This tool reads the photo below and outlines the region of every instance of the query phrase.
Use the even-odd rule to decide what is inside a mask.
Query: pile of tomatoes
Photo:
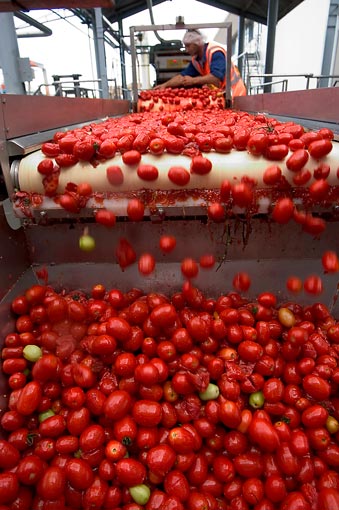
[[[333,510],[339,508],[339,325],[324,304],[301,306],[294,301],[278,304],[275,294],[264,292],[251,301],[235,290],[213,299],[207,296],[187,280],[180,291],[169,296],[151,292],[146,294],[135,288],[125,292],[96,284],[87,295],[82,292],[57,292],[47,285],[35,284],[10,303],[16,327],[5,336],[2,351],[2,370],[8,384],[8,404],[1,417],[4,438],[0,440],[0,510],[104,509],[111,510]]]
[[[169,88],[144,90],[139,93],[138,108],[138,112],[163,111],[187,111],[206,108],[223,109],[225,105],[224,93],[222,89],[206,86],[199,88]]]
[[[261,114],[256,115],[232,110],[211,111],[207,109],[201,111],[187,112],[161,112],[132,114],[121,118],[114,118],[64,132],[56,132],[52,141],[42,144],[44,158],[37,166],[37,171],[41,176],[45,196],[49,197],[68,212],[78,214],[91,198],[101,199],[88,182],[81,182],[81,168],[77,183],[68,182],[63,190],[59,189],[60,173],[80,162],[86,162],[93,166],[93,173],[100,163],[113,163],[104,169],[107,185],[107,197],[110,192],[119,193],[119,188],[124,182],[126,167],[136,174],[137,190],[142,182],[145,190],[159,180],[161,172],[155,162],[149,164],[142,159],[146,153],[160,158],[164,155],[168,156],[167,187],[176,191],[187,190],[192,174],[205,175],[210,188],[213,181],[213,166],[208,154],[218,153],[223,155],[227,169],[227,155],[236,150],[262,160],[262,174],[256,178],[246,175],[246,157],[243,173],[224,180],[218,187],[212,185],[214,194],[209,204],[208,215],[212,221],[221,222],[237,207],[255,214],[261,198],[267,195],[271,203],[268,211],[275,222],[286,223],[293,220],[302,226],[304,231],[317,236],[325,230],[325,221],[320,217],[312,214],[313,207],[327,207],[338,199],[338,185],[339,169],[330,167],[326,158],[332,151],[333,132],[327,128],[306,132],[302,126],[293,122],[281,122]],[[41,207],[43,197],[33,193],[29,195],[23,190],[16,194],[17,205],[28,217],[30,213],[26,203]],[[157,200],[156,190],[151,194],[153,203],[147,203],[147,196],[141,193],[144,208],[154,206]],[[176,164],[175,155],[189,156],[187,167]],[[294,206],[295,197],[302,203],[297,210]],[[122,164],[113,159],[116,155],[121,156]],[[307,165],[312,162],[311,171]]]

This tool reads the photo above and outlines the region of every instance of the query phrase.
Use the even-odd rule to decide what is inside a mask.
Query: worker
[[[184,36],[183,41],[186,50],[192,58],[190,63],[182,71],[165,82],[156,86],[155,89],[159,89],[169,87],[173,88],[178,87],[199,87],[205,85],[210,85],[218,88],[225,89],[226,83],[226,50],[220,45],[214,42],[206,43],[201,32],[195,29],[189,29]],[[247,95],[246,88],[237,67],[232,64],[231,73],[231,85],[232,97]]]

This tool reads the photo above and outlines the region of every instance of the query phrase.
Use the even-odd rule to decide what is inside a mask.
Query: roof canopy
[[[147,0],[0,0],[0,12],[19,11],[26,11],[38,9],[69,8],[82,8],[89,9],[97,7],[103,7],[105,15],[111,23],[115,22],[147,9],[148,5]],[[270,0],[197,0],[197,1],[258,22],[263,24],[267,24],[267,15]],[[304,0],[274,0],[278,2],[278,20],[282,18],[302,2]],[[161,4],[164,0],[152,0],[152,6]]]
[[[267,24],[267,16],[270,0],[196,0],[204,4],[218,8],[226,11],[258,22],[263,24]],[[115,9],[104,9],[105,15],[112,23],[147,9],[148,4],[147,0],[115,0]],[[301,3],[304,0],[274,0],[278,2],[278,21]],[[165,0],[153,0],[151,5],[155,6],[161,4]]]

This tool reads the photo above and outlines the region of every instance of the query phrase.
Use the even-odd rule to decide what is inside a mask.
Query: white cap
[[[197,30],[188,30],[185,34],[183,38],[183,41],[184,45],[187,44],[195,44],[200,46],[200,45],[204,44],[204,36]]]

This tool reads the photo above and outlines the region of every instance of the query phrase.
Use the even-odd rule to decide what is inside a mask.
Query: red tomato
[[[114,165],[107,167],[106,172],[107,179],[112,186],[119,186],[123,183],[124,179],[124,176],[122,170],[119,166],[115,165]]]
[[[137,165],[141,160],[141,155],[139,151],[137,150],[127,150],[129,151],[125,151],[122,155],[122,158],[123,162],[127,165],[132,165],[130,166]]]
[[[55,415],[45,419],[45,420],[40,423],[39,428],[39,433],[44,437],[52,438],[56,438],[63,434],[66,428],[66,424],[65,420],[62,415]]]
[[[215,265],[216,261],[214,255],[212,254],[204,254],[206,255],[202,255],[199,260],[200,267],[207,269],[211,268]]]
[[[143,483],[146,477],[146,469],[144,465],[139,461],[133,458],[126,458],[119,460],[116,464],[116,472],[117,480],[121,483],[128,487],[132,487],[139,484]]]
[[[159,242],[159,246],[162,252],[165,253],[169,253],[175,249],[176,245],[176,239],[174,236],[168,235],[162,235],[160,238]]]
[[[104,139],[101,143],[99,148],[98,155],[103,157],[107,159],[112,158],[115,156],[117,148],[115,142],[109,139]]]
[[[184,454],[194,451],[195,444],[194,437],[191,432],[186,429],[182,427],[174,427],[169,431],[168,440],[169,445],[173,448],[175,452]]]
[[[226,179],[222,181],[220,188],[220,200],[225,203],[228,202],[229,198],[230,198],[231,194],[232,187],[230,182]]]
[[[114,421],[119,420],[127,414],[131,408],[132,404],[132,398],[127,391],[121,390],[116,390],[111,393],[106,400],[104,407],[104,413],[107,418]]]
[[[38,164],[37,169],[40,174],[45,175],[51,175],[54,171],[54,164],[52,160],[50,159],[44,159]]]
[[[79,445],[82,451],[87,452],[96,449],[100,447],[104,444],[105,440],[105,432],[102,426],[98,425],[91,425],[84,430],[83,430],[80,436],[79,441]]]
[[[68,133],[59,140],[58,143],[61,150],[63,152],[67,154],[72,154],[74,146],[78,140],[78,138],[70,133]]]
[[[199,268],[198,263],[192,258],[188,257],[184,259],[183,259],[181,263],[181,271],[183,275],[187,278],[193,278],[197,276],[199,271]]]
[[[323,510],[331,510],[335,508],[338,508],[339,502],[339,492],[338,488],[324,488],[319,491],[318,503]]]
[[[161,476],[165,476],[170,470],[173,466],[176,460],[177,456],[174,450],[169,444],[163,444],[152,447],[147,453],[146,459],[146,463],[150,471],[155,474]]]
[[[248,140],[250,136],[250,134],[248,130],[244,128],[241,128],[236,130],[233,137],[233,143],[234,147],[238,150],[244,150],[246,149]]]
[[[161,406],[158,402],[147,400],[139,400],[134,403],[132,410],[132,415],[136,423],[141,426],[146,427],[153,427],[157,426],[160,422],[162,417],[162,410]]]
[[[219,416],[221,421],[225,426],[231,428],[236,428],[240,425],[241,421],[241,412],[240,408],[237,403],[230,400],[226,400],[221,402],[219,410]]]
[[[194,156],[192,159],[190,167],[190,172],[194,174],[195,173],[199,175],[204,175],[208,173],[212,170],[212,165],[211,161],[206,158],[202,156]]]
[[[308,150],[311,156],[315,159],[320,159],[324,157],[331,152],[331,151],[333,147],[332,142],[327,138],[320,140],[316,140],[310,143],[308,147]]]
[[[224,207],[221,203],[216,202],[211,204],[210,204],[207,211],[209,219],[210,219],[218,223],[224,221],[226,213]]]
[[[304,281],[304,289],[307,293],[317,295],[321,294],[323,290],[323,286],[322,281],[320,277],[316,275],[309,275]]]
[[[170,181],[174,184],[178,186],[185,186],[189,183],[190,179],[190,174],[186,168],[179,166],[171,166],[168,172],[168,177]]]
[[[302,385],[305,391],[313,398],[318,401],[327,400],[329,396],[331,391],[331,387],[328,381],[316,375],[309,374],[304,377]]]
[[[229,153],[232,149],[233,144],[233,140],[231,136],[221,136],[217,138],[216,138],[213,143],[213,148],[214,148],[216,152],[223,153]]]
[[[43,499],[48,500],[55,500],[62,496],[63,496],[65,488],[66,483],[66,479],[65,475],[64,470],[59,467],[55,466],[49,466],[45,471],[39,481],[37,487],[37,492]]]
[[[86,161],[90,161],[93,157],[95,154],[95,147],[93,141],[82,140],[78,140],[75,144],[73,148],[73,155],[79,160]],[[61,139],[64,140],[65,138]]]
[[[282,175],[282,172],[280,168],[276,165],[272,165],[267,168],[264,172],[263,177],[263,182],[268,186],[273,186],[280,183]]]
[[[147,133],[141,132],[139,133],[138,133],[133,142],[133,148],[141,153],[143,153],[147,152],[148,146],[150,141],[150,137]]]
[[[18,465],[17,471],[17,475],[18,479],[22,484],[27,485],[36,485],[42,476],[45,470],[45,465],[43,461],[39,456],[35,455],[29,455],[29,456],[22,458]]]
[[[145,210],[144,204],[139,199],[135,198],[134,199],[130,199],[127,206],[127,212],[128,218],[132,221],[140,221],[143,219]]]
[[[247,142],[247,149],[249,153],[254,155],[257,156],[262,155],[265,151],[267,147],[268,143],[268,138],[267,134],[263,133],[253,133],[255,134],[251,134]]]
[[[41,387],[39,383],[35,381],[30,381],[32,382],[27,383],[25,387],[21,390],[16,407],[18,412],[23,415],[28,416],[32,414],[38,407],[41,401],[42,396],[42,392]]]
[[[252,188],[247,184],[242,182],[243,183],[239,183],[232,186],[232,194],[233,200],[235,205],[242,208],[245,207],[249,207],[253,201],[253,197],[254,197]]]
[[[235,475],[235,470],[234,466],[232,462],[229,458],[224,455],[218,455],[212,460],[213,471],[218,481],[223,483],[227,483],[234,479]]]
[[[321,201],[325,199],[328,193],[330,187],[326,179],[316,179],[309,187],[310,198],[314,201]]]
[[[42,145],[41,149],[44,155],[49,157],[54,158],[60,154],[60,149],[59,144],[55,143],[48,142],[43,144]]]
[[[260,418],[257,414],[255,414],[249,426],[249,435],[252,441],[259,446],[261,450],[269,452],[275,452],[279,445],[280,441],[277,431],[274,427],[268,420]]]
[[[78,159],[75,155],[71,154],[61,154],[57,156],[56,155],[55,160],[58,166],[62,168],[67,168],[73,166],[78,163]]]
[[[288,145],[284,144],[275,144],[277,145],[272,145],[268,146],[265,152],[265,154],[266,158],[270,160],[275,161],[283,160],[287,155],[289,151]]]
[[[127,267],[132,264],[136,261],[136,254],[132,246],[127,239],[123,238],[120,238],[119,241],[116,251],[116,254],[117,260],[122,270],[123,270]]]
[[[156,155],[161,154],[164,152],[165,146],[165,141],[160,138],[154,138],[150,141],[149,148],[151,153]]]
[[[174,469],[167,473],[164,480],[164,487],[165,491],[168,495],[177,497],[180,501],[184,502],[188,499],[190,492],[190,488],[187,479],[183,473],[178,470]]]
[[[95,213],[95,221],[100,224],[104,225],[108,227],[112,227],[114,226],[116,222],[116,218],[115,214],[111,211],[106,209],[98,209]]]
[[[287,198],[280,198],[276,203],[273,209],[272,213],[272,217],[274,221],[280,224],[286,224],[292,219],[294,210],[294,204],[291,199],[286,197]]]
[[[80,458],[72,458],[67,461],[65,468],[65,475],[67,480],[74,489],[80,490],[84,490],[88,488],[92,484],[94,479],[94,475],[91,466],[84,460]]]
[[[156,263],[155,259],[153,255],[149,253],[145,253],[140,256],[140,257],[138,261],[138,268],[140,273],[144,275],[148,275],[152,273],[154,271]]]
[[[10,469],[17,465],[19,460],[20,456],[18,449],[12,444],[5,440],[0,439],[0,469]]]
[[[308,152],[304,149],[299,149],[294,151],[292,155],[287,159],[286,164],[287,168],[291,171],[293,172],[297,172],[301,170],[306,164],[309,158],[309,156]]]
[[[325,272],[328,273],[334,273],[338,271],[339,269],[339,261],[336,252],[328,250],[323,253],[321,261]]]
[[[17,477],[14,473],[8,472],[0,473],[0,504],[5,505],[9,504],[13,502],[17,496],[19,488],[19,485]]]
[[[248,274],[244,272],[238,272],[234,277],[232,283],[233,287],[238,291],[242,291],[245,292],[249,289],[251,284],[251,280]]]
[[[153,165],[141,164],[143,165],[139,165],[137,169],[137,173],[138,177],[142,180],[149,181],[153,181],[157,179],[159,175],[159,172],[157,168]]]
[[[107,322],[106,326],[106,330],[108,334],[112,335],[113,338],[119,342],[125,342],[129,340],[132,334],[132,330],[130,325],[127,320],[122,317],[110,317]]]
[[[265,493],[268,499],[274,503],[277,503],[285,499],[287,493],[286,486],[285,482],[283,478],[277,474],[272,474],[267,477],[264,485]]]

